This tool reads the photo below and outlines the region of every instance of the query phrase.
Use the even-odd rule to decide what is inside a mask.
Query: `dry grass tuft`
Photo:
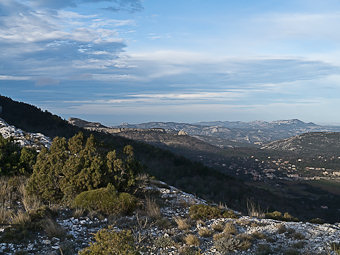
[[[252,222],[246,219],[238,219],[234,222],[237,224],[241,226],[250,226],[251,223]]]
[[[0,224],[9,224],[11,219],[13,216],[13,211],[2,207],[0,207]]]
[[[30,222],[31,222],[31,220],[30,215],[26,212],[19,211],[17,214],[13,215],[11,219],[11,223],[17,225],[24,225]]]
[[[212,236],[213,232],[207,228],[205,227],[200,229],[199,228],[198,234],[202,237],[208,237]]]
[[[185,237],[185,243],[188,245],[197,246],[201,245],[200,244],[199,238],[192,234],[190,234]]]
[[[277,232],[280,234],[282,234],[286,232],[287,230],[286,226],[282,224],[278,224],[280,225],[277,225]]]
[[[31,212],[36,210],[43,206],[42,202],[38,199],[38,197],[31,195],[33,196],[28,195],[24,184],[22,184],[19,189],[22,197],[22,202],[26,212]]]
[[[206,225],[204,221],[202,220],[197,220],[196,223],[197,226],[205,226]]]
[[[237,230],[234,224],[230,222],[228,222],[225,226],[223,232],[230,235],[234,235],[237,234]]]
[[[239,248],[241,250],[245,251],[251,248],[253,241],[254,240],[252,236],[244,233],[237,235],[236,238],[241,241]]]
[[[256,231],[251,234],[253,238],[258,239],[265,239],[266,237],[267,236],[263,233],[258,231]]]
[[[49,238],[55,237],[60,238],[66,237],[65,236],[66,232],[65,231],[58,223],[53,220],[49,218],[43,221],[42,226],[45,232]]]
[[[10,194],[11,196],[10,188],[8,184],[8,180],[3,177],[0,180],[0,202],[3,207],[4,207],[6,202],[10,202]]]
[[[247,204],[248,215],[252,217],[260,218],[264,218],[265,216],[265,212],[261,209],[259,205],[257,205],[253,202],[249,200],[248,199]]]
[[[160,219],[162,217],[161,213],[160,208],[154,199],[148,198],[146,198],[145,209],[146,212],[149,217],[153,219]]]
[[[251,235],[244,233],[240,233],[242,234],[238,234],[236,237],[241,240],[247,240],[251,242],[254,240],[254,237]]]
[[[304,234],[300,233],[301,232],[297,232],[293,234],[292,237],[297,240],[304,240],[305,238]]]
[[[212,228],[214,231],[221,232],[224,230],[224,226],[223,222],[215,222],[212,226]]]
[[[231,237],[231,235],[226,233],[221,232],[223,233],[218,233],[213,235],[213,240],[216,241],[222,238],[227,238]]]
[[[178,227],[178,229],[183,230],[187,230],[191,227],[187,219],[181,218],[182,217],[178,217],[174,218],[174,219]]]
[[[80,208],[76,208],[73,212],[73,216],[76,218],[79,218],[84,216],[85,214],[85,209]]]

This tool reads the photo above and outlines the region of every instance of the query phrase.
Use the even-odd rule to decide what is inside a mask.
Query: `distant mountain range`
[[[190,155],[197,154],[207,153],[212,154],[217,154],[221,153],[221,149],[209,143],[197,138],[188,135],[183,131],[178,131],[160,128],[145,128],[123,127],[106,127],[99,123],[85,121],[77,118],[71,118],[67,121],[73,125],[84,128],[88,130],[97,131],[115,135],[133,140],[144,142],[163,148],[174,151],[178,154],[178,151],[184,152],[186,154],[190,152]]]
[[[270,142],[295,136],[300,134],[312,132],[336,132],[340,131],[340,127],[336,126],[323,126],[312,123],[306,123],[297,119],[293,119],[291,120],[281,120],[270,122],[260,121],[246,122],[234,121],[236,122],[225,121],[201,122],[192,124],[186,123],[164,122],[153,122],[138,124],[125,124],[115,127],[118,128],[132,128],[141,129],[160,128],[171,131],[183,131],[190,135],[220,147],[247,147],[251,145],[261,146]]]
[[[269,122],[260,121],[248,122],[230,122],[226,121],[210,122],[201,122],[198,124],[193,124],[169,122],[154,122],[131,125],[127,124],[115,127],[107,127],[99,123],[90,122],[75,118],[70,118],[68,123],[91,130],[100,131],[112,134],[116,134],[120,136],[134,140],[146,142],[155,145],[177,151],[184,148],[186,151],[205,153],[216,155],[224,154],[227,158],[231,151],[229,150],[222,152],[221,148],[227,149],[234,148],[244,148],[249,151],[245,153],[257,153],[263,149],[267,154],[271,151],[294,153],[298,153],[306,155],[313,155],[317,154],[328,155],[333,155],[340,151],[340,132],[329,132],[340,130],[340,127],[321,126],[313,123],[306,123],[296,119],[290,120],[284,120]],[[254,151],[254,147],[259,147]]]
[[[279,151],[289,151],[301,154],[308,155],[314,155],[318,154],[323,155],[340,155],[340,133],[336,132],[315,132],[311,133],[306,133],[285,139],[271,142],[272,143],[267,144],[262,147],[263,149]]]

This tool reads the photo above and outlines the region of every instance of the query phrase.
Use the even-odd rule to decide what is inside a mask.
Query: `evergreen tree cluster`
[[[35,150],[25,147],[22,148],[14,142],[12,138],[5,139],[1,134],[0,137],[0,176],[4,175],[9,176],[17,175],[22,174],[26,175],[32,173],[33,166],[35,163],[36,158],[36,154]]]
[[[34,168],[33,173],[28,181],[27,190],[32,194],[36,195],[45,201],[51,202],[70,201],[78,194],[85,191],[101,188],[111,184],[119,191],[129,191],[135,183],[135,174],[140,171],[142,167],[139,162],[135,160],[132,145],[125,146],[122,157],[118,157],[116,151],[114,150],[108,152],[97,144],[93,134],[86,139],[81,132],[67,140],[65,138],[55,137],[49,150],[43,149],[39,154]]]

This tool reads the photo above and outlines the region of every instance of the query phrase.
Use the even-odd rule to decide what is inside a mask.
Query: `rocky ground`
[[[49,148],[51,144],[51,139],[48,137],[40,133],[29,133],[10,125],[0,118],[0,133],[3,137],[7,139],[7,138],[12,137],[16,143],[22,146],[32,147],[39,150],[42,146]]]
[[[88,246],[94,235],[99,229],[112,225],[114,230],[131,229],[135,238],[135,242],[141,254],[243,254],[339,254],[340,230],[340,224],[315,224],[299,222],[284,222],[268,219],[263,219],[241,215],[235,219],[229,218],[219,218],[198,220],[190,219],[189,214],[189,207],[195,204],[207,204],[207,202],[192,195],[158,181],[153,181],[143,188],[145,193],[153,195],[151,212],[147,209],[137,210],[132,216],[118,217],[107,217],[97,214],[87,214],[83,212],[62,208],[58,209],[53,223],[45,222],[52,225],[44,231],[31,232],[23,239],[12,237],[11,241],[5,238],[10,232],[11,226],[0,226],[0,254],[76,254],[80,250]]]

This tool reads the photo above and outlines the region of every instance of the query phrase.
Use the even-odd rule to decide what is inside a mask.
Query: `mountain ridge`
[[[205,141],[209,141],[206,137],[213,137],[219,140],[211,141],[209,142],[220,147],[244,147],[251,144],[260,147],[265,144],[278,140],[287,138],[301,134],[311,132],[331,132],[340,131],[340,127],[336,126],[322,126],[311,122],[307,123],[297,119],[292,119],[290,120],[278,120],[270,122],[262,121],[245,122],[237,121],[220,121],[208,122],[188,123],[166,122],[152,122],[137,124],[126,124],[115,127],[118,128],[136,128],[140,129],[161,128],[165,130],[169,130],[178,131],[182,130],[190,135]]]

